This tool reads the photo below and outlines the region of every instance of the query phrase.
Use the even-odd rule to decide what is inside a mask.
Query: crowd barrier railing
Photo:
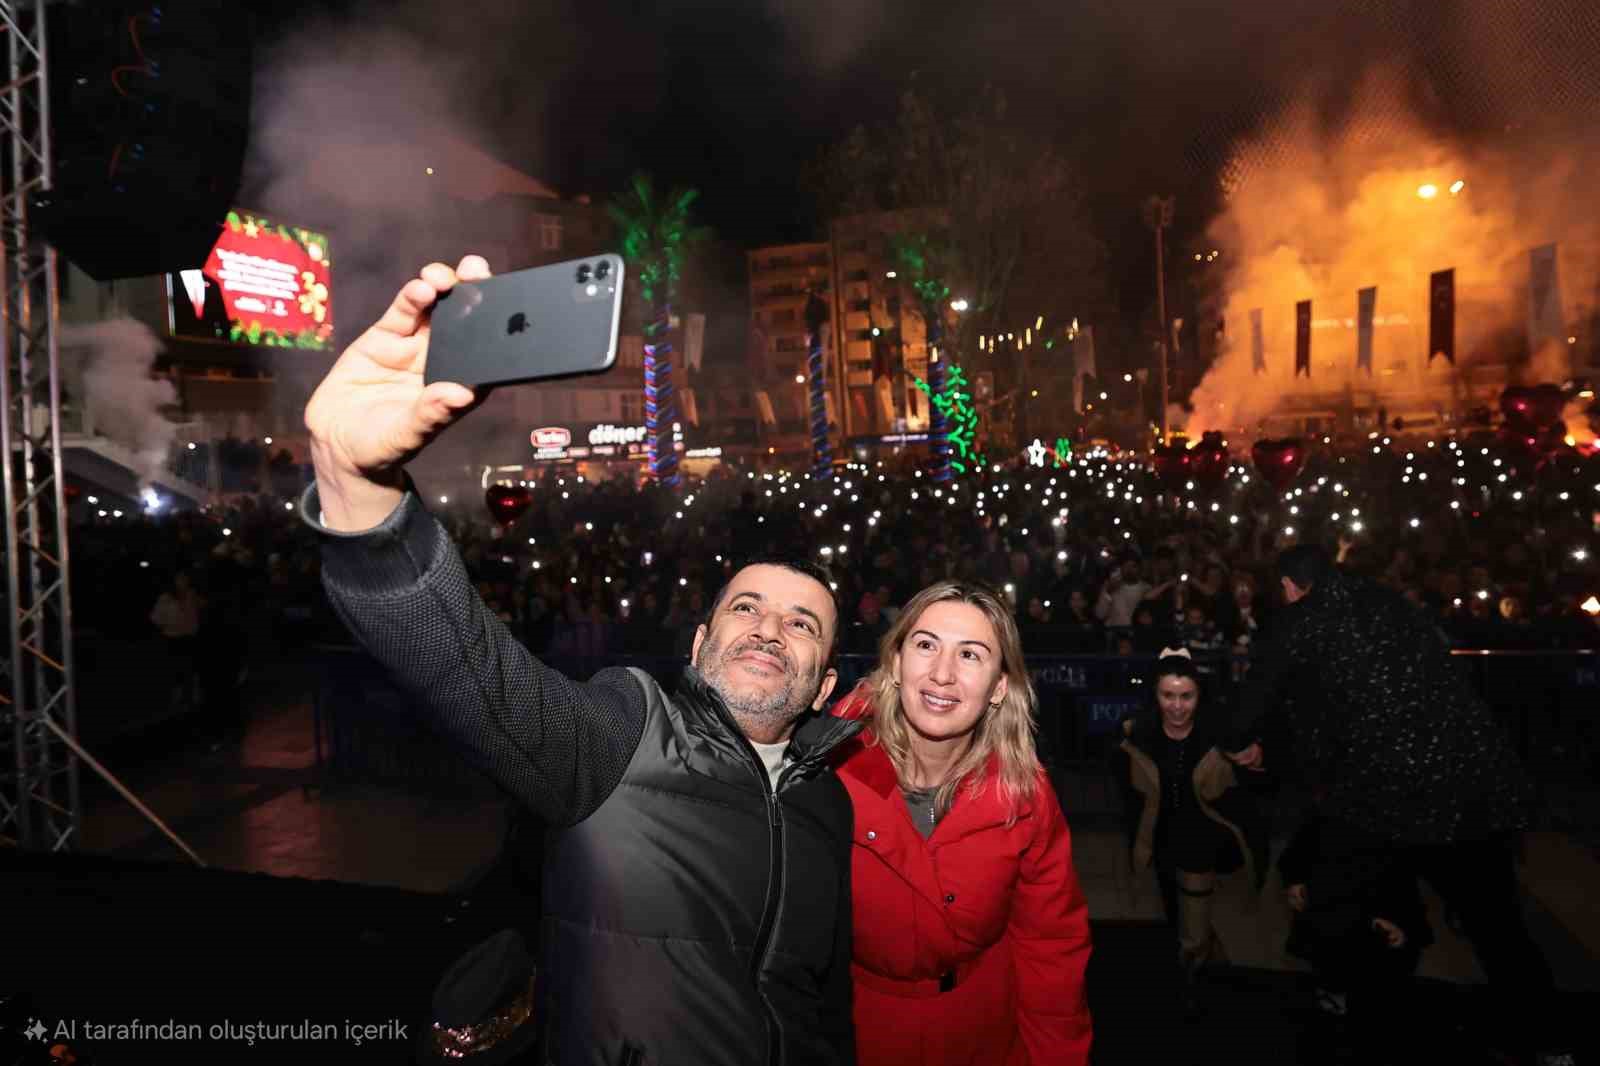
[[[1476,690],[1489,704],[1549,796],[1562,801],[1562,827],[1600,839],[1600,803],[1572,791],[1595,779],[1600,768],[1600,651],[1460,651],[1456,656]],[[461,754],[442,744],[420,709],[362,651],[323,646],[315,700],[316,762],[322,773],[336,778],[402,782],[413,786],[461,784],[477,773]],[[1149,678],[1157,656],[1031,655],[1026,660],[1038,700],[1038,742],[1041,758],[1071,787],[1062,800],[1076,813],[1113,813],[1120,809],[1120,793],[1106,777],[1122,719],[1150,706]],[[636,667],[670,687],[687,664],[684,655],[545,655],[551,665],[574,678],[586,678],[606,667]],[[1222,654],[1195,656],[1210,682],[1208,700],[1229,703],[1248,662],[1242,657]],[[875,668],[876,656],[848,654],[835,657],[841,695]]]

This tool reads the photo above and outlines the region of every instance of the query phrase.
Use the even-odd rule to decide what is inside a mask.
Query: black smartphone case
[[[557,378],[606,370],[615,363],[625,266],[620,255],[606,254],[496,276],[482,282],[462,282],[442,296],[432,311],[425,383],[448,381],[475,387]]]

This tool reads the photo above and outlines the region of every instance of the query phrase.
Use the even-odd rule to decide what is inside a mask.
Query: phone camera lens
[[[586,284],[591,278],[591,269],[590,265],[585,263],[580,265],[577,269],[577,282],[580,284]]]
[[[611,266],[610,262],[606,260],[602,260],[595,266],[594,273],[595,280],[603,281],[608,278],[611,271]]]

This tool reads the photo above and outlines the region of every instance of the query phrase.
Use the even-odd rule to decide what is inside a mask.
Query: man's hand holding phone
[[[431,264],[401,289],[381,319],[348,346],[310,398],[305,415],[325,525],[337,531],[361,531],[382,523],[403,498],[401,468],[445,429],[473,408],[480,397],[470,388],[450,382],[424,383],[429,337],[429,315],[438,298],[461,281],[480,281],[490,277],[488,263],[479,256],[465,256],[454,270],[441,263]]]

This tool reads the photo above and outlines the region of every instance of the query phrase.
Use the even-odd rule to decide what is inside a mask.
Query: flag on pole
[[[1358,347],[1356,364],[1358,370],[1364,369],[1370,377],[1373,372],[1373,329],[1377,287],[1368,287],[1358,290]]]
[[[1428,365],[1436,357],[1442,357],[1455,365],[1455,306],[1454,273],[1453,268],[1432,273],[1430,277],[1430,320]]]
[[[706,318],[704,313],[692,313],[686,316],[684,333],[685,367],[692,370],[699,371],[702,365]]]
[[[1262,312],[1260,308],[1250,309],[1249,316],[1251,328],[1252,363],[1253,373],[1266,373],[1262,319]]]
[[[1295,376],[1298,377],[1302,372],[1309,378],[1311,372],[1310,359],[1311,339],[1312,303],[1309,299],[1296,303],[1296,341]]]
[[[1563,341],[1566,334],[1563,324],[1556,244],[1549,244],[1530,250],[1530,269],[1528,335],[1530,353],[1535,353],[1550,340]]]

